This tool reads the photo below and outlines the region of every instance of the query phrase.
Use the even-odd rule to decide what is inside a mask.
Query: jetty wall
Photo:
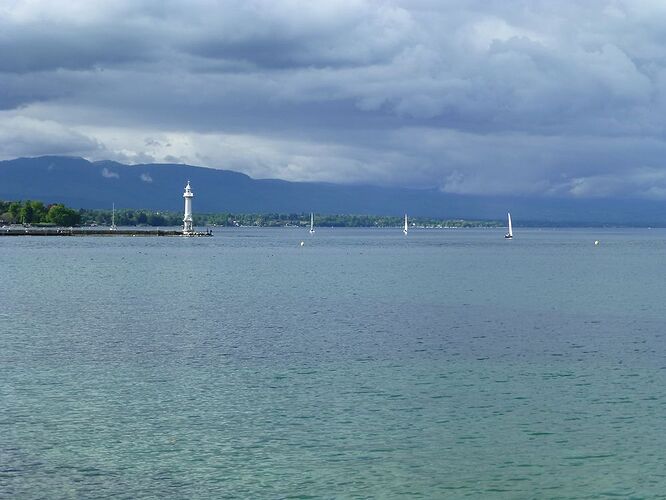
[[[108,228],[66,228],[50,227],[46,228],[38,227],[9,227],[7,228],[0,228],[0,236],[102,236],[106,237],[129,236],[140,236],[144,237],[151,236],[212,236],[212,231],[200,232],[195,232],[190,234],[184,235],[182,230],[148,229],[127,229],[127,228],[112,230]]]

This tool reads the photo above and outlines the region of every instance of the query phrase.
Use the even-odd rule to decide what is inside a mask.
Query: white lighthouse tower
[[[190,184],[188,180],[183,196],[185,201],[183,224],[184,222],[183,230],[183,234],[188,235],[193,233],[192,208],[192,199],[194,195],[191,190]]]

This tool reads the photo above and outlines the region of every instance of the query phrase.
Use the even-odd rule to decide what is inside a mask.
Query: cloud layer
[[[130,162],[181,162],[237,170],[259,177],[441,188],[446,192],[666,198],[666,138],[663,121],[666,109],[666,6],[661,2],[642,0],[539,1],[509,0],[320,0],[316,2],[296,0],[120,0],[113,2],[77,0],[12,0],[0,4],[0,158],[45,154],[68,154]]]

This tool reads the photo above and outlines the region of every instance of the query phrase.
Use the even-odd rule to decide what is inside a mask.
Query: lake
[[[400,229],[302,229],[217,228],[214,238],[144,237],[0,237],[0,497],[237,498],[528,498],[651,497],[666,492],[666,435],[662,433],[666,412],[666,229],[514,229],[515,239],[504,241],[502,229],[412,230],[406,238]]]

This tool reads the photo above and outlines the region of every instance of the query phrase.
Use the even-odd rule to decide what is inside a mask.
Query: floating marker
[[[595,240],[594,245],[597,246],[598,246],[600,242],[598,241],[600,240]]]
[[[301,247],[304,246],[304,241],[301,241],[300,244]]]

